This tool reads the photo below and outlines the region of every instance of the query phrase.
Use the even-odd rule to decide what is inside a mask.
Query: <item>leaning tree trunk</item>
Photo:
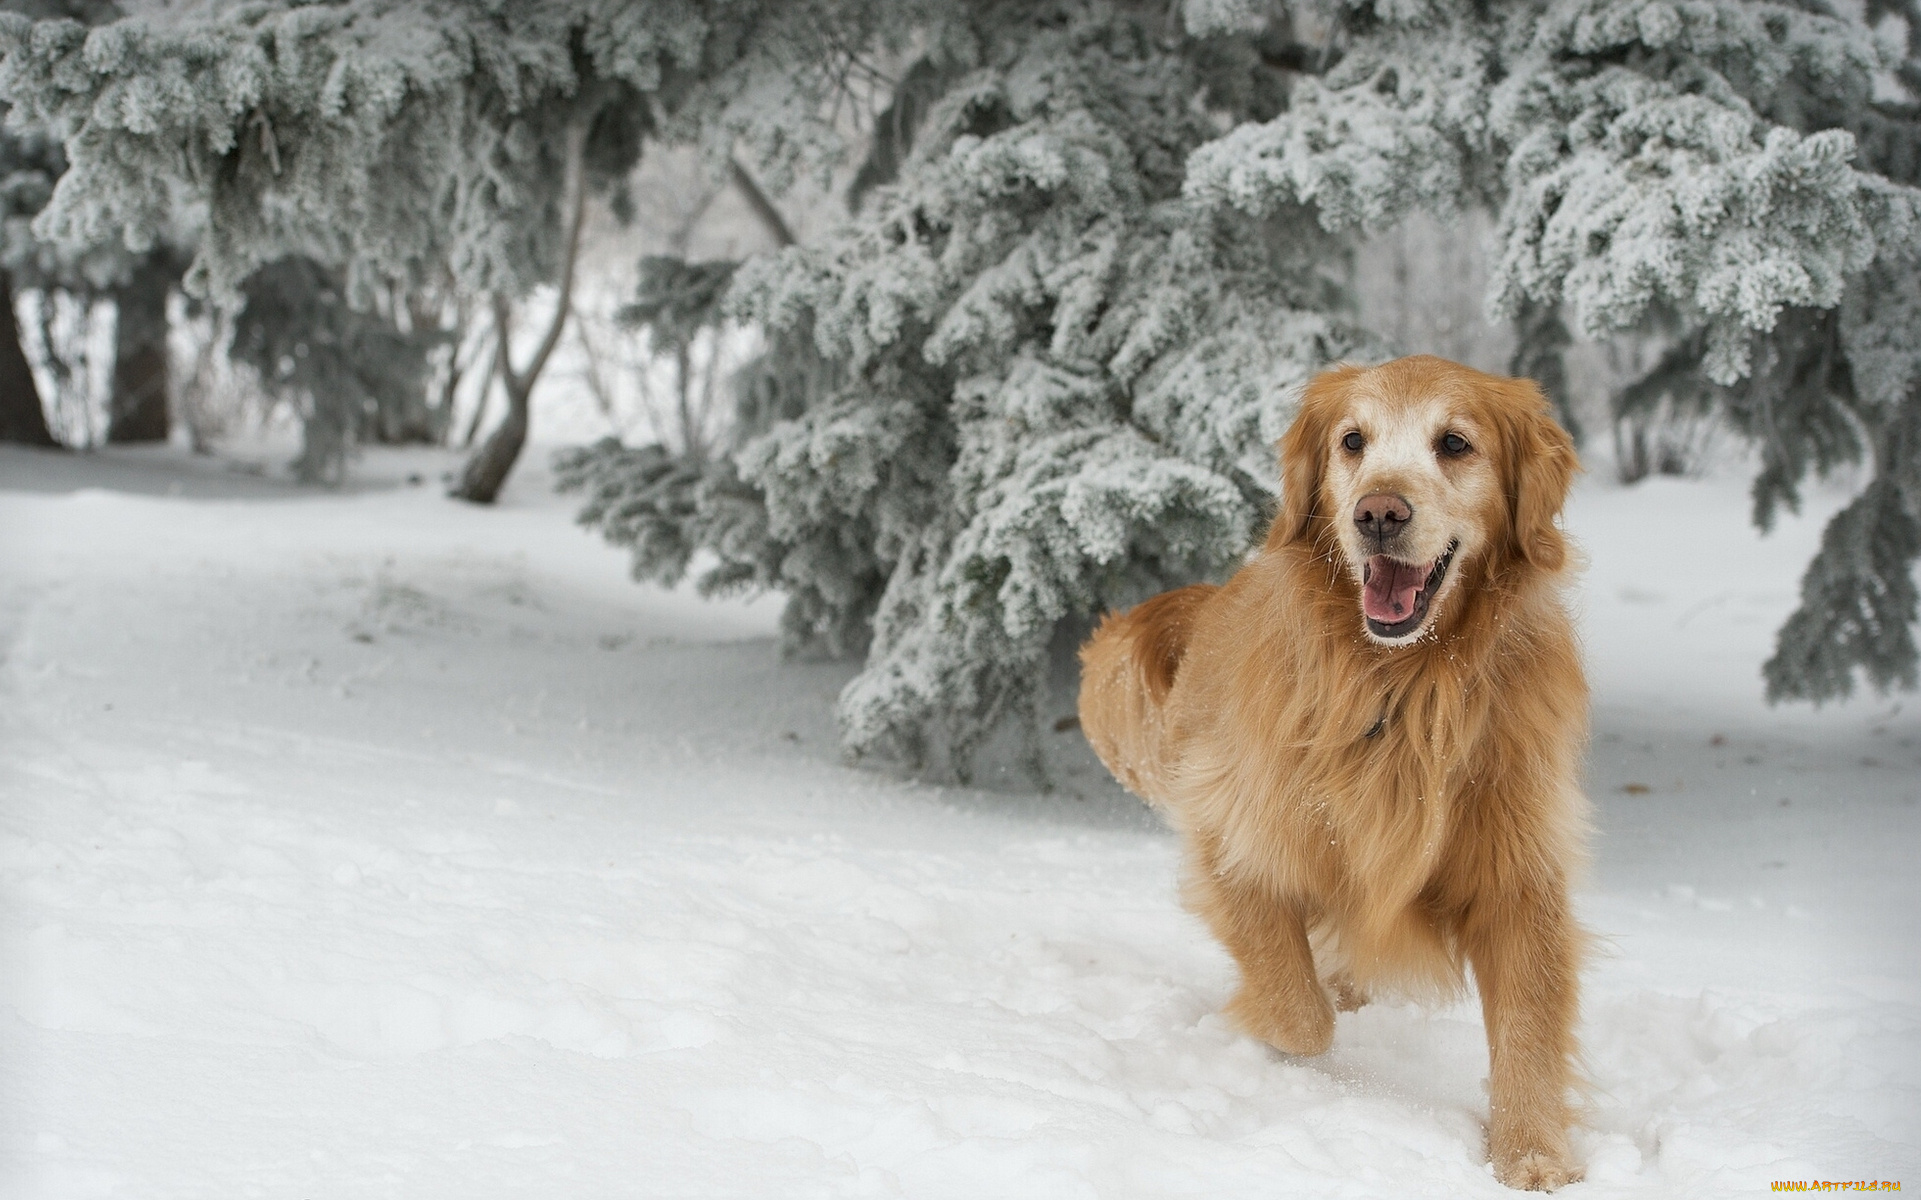
[[[141,260],[128,284],[117,291],[116,354],[106,440],[110,443],[166,441],[169,433],[168,392],[167,300],[174,276],[163,255],[153,254]]]
[[[549,326],[525,371],[515,371],[511,361],[511,305],[506,295],[497,292],[493,298],[497,342],[495,363],[509,400],[508,415],[468,461],[449,496],[479,504],[493,504],[526,441],[529,425],[531,391],[558,342],[571,311],[571,294],[585,209],[584,150],[591,113],[569,130],[563,198],[567,224],[563,234],[563,254],[556,306]]]
[[[58,445],[47,424],[37,385],[21,343],[14,309],[11,279],[7,272],[0,270],[0,302],[5,306],[4,327],[0,327],[0,441],[50,447]]]
[[[507,380],[508,411],[506,416],[464,466],[459,483],[451,494],[456,498],[484,504],[493,503],[512,469],[525,443],[529,428],[529,392],[523,388],[515,386],[516,380],[511,377]]]

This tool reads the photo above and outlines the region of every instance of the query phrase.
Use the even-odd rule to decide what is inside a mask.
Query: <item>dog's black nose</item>
[[[1412,516],[1412,506],[1401,496],[1384,493],[1376,493],[1365,497],[1357,504],[1353,518],[1362,536],[1378,543],[1384,543],[1400,533]]]

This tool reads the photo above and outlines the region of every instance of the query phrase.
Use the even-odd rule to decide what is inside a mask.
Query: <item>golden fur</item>
[[[1482,1001],[1491,1057],[1488,1151],[1499,1179],[1511,1186],[1549,1190],[1580,1176],[1567,1148],[1581,939],[1567,893],[1581,860],[1586,804],[1576,784],[1586,725],[1587,690],[1563,597],[1569,553],[1555,522],[1578,462],[1535,385],[1421,355],[1370,369],[1341,365],[1314,379],[1282,444],[1283,502],[1264,545],[1224,586],[1192,585],[1106,618],[1082,651],[1081,722],[1090,742],[1117,779],[1164,810],[1187,844],[1186,898],[1236,958],[1244,978],[1226,1010],[1245,1030],[1292,1054],[1320,1054],[1332,1041],[1335,1007],[1356,1008],[1373,988],[1446,994],[1471,965]],[[1370,554],[1361,510],[1400,498],[1411,515],[1392,544],[1427,583],[1419,630],[1392,637],[1364,621],[1364,577],[1403,578]],[[1376,610],[1409,592],[1376,583]]]

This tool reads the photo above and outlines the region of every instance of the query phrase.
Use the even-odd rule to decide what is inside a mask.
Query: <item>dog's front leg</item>
[[[1480,992],[1490,1052],[1490,1119],[1487,1147],[1497,1176],[1508,1187],[1549,1191],[1580,1178],[1581,1171],[1568,1152],[1567,1132],[1571,1117],[1567,1093],[1573,1082],[1574,1027],[1578,1006],[1578,936],[1561,889],[1521,890],[1514,894],[1485,898],[1462,930]]]
[[[1256,882],[1239,879],[1221,870],[1218,857],[1201,846],[1190,877],[1188,900],[1236,959],[1244,978],[1225,1011],[1245,1031],[1290,1054],[1317,1055],[1328,1050],[1333,1034],[1335,1013],[1317,977],[1302,915]]]

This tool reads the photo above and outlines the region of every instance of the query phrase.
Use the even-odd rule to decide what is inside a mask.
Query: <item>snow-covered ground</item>
[[[1486,1058],[1477,1009],[1381,1005],[1342,1017],[1330,1055],[1293,1061],[1235,1033],[1218,1017],[1233,967],[1176,900],[1174,842],[1146,812],[1082,765],[1048,796],[935,788],[838,765],[829,708],[848,668],[777,661],[773,603],[713,604],[628,583],[622,556],[579,530],[530,468],[493,512],[441,499],[435,459],[371,457],[359,471],[395,485],[306,493],[167,452],[66,457],[0,449],[0,1193],[8,1197],[1047,1197],[1503,1196],[1481,1154]],[[1592,560],[1583,603],[1595,691],[1595,867],[1579,901],[1598,948],[1585,979],[1584,1038],[1593,1085],[1579,1197],[1754,1196],[1775,1180],[1921,1180],[1921,708],[1872,698],[1822,712],[1762,706],[1757,672],[1836,494],[1763,540],[1747,526],[1741,478],[1582,484],[1569,515]]]

